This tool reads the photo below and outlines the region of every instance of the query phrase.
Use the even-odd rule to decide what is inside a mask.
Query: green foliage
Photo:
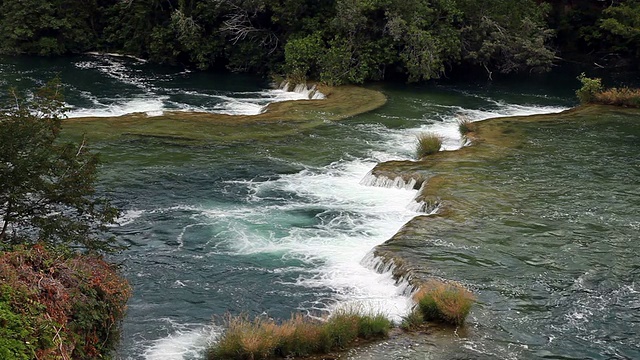
[[[302,83],[306,81],[310,72],[316,74],[317,72],[317,58],[323,53],[324,49],[321,38],[321,32],[315,32],[314,34],[301,38],[290,39],[285,46],[284,52],[285,56],[285,70],[288,78],[297,83]]]
[[[323,328],[329,339],[331,344],[331,348],[336,348],[343,349],[358,337],[360,315],[344,311],[340,311],[328,319]]]
[[[373,314],[375,315],[364,316],[360,318],[359,323],[358,333],[358,337],[365,339],[382,338],[387,337],[392,325],[391,321],[382,314]]]
[[[5,359],[28,360],[33,359],[35,352],[35,339],[32,338],[30,329],[31,327],[26,318],[17,313],[13,312],[10,305],[6,302],[0,299],[0,358]]]
[[[130,290],[128,283],[118,276],[115,268],[96,255],[75,255],[69,252],[48,251],[41,243],[31,247],[19,246],[0,254],[0,276],[3,280],[0,290],[0,322],[4,325],[0,330],[0,355],[9,352],[12,356],[2,358],[33,359],[77,358],[81,359],[105,357],[114,349],[119,337],[117,325],[123,317]]]
[[[576,91],[576,95],[582,104],[590,103],[594,101],[597,94],[603,91],[604,89],[601,82],[601,79],[597,78],[590,78],[586,77],[585,73],[581,73],[577,78],[582,84],[581,88]]]
[[[599,28],[602,33],[601,38],[611,45],[612,50],[628,54],[634,57],[636,61],[640,60],[640,1],[625,1],[609,7],[602,12],[603,16],[599,22]]]
[[[548,71],[554,59],[555,55],[548,44],[553,32],[546,28],[545,19],[549,7],[542,5],[538,5],[534,0],[514,1],[493,0],[482,2],[471,0],[460,0],[460,8],[464,14],[461,32],[462,40],[462,55],[465,60],[485,68],[489,76],[495,71],[502,73],[510,73],[528,70],[539,72]]]
[[[417,136],[417,142],[416,149],[417,157],[420,158],[439,152],[442,146],[442,139],[438,135],[431,133],[424,133]]]
[[[320,76],[320,80],[331,86],[341,85],[350,81],[356,80],[355,83],[361,83],[362,79],[357,76],[357,69],[352,62],[354,60],[352,57],[352,50],[347,42],[341,39],[334,39],[329,44],[329,48],[322,56],[320,60],[321,71]]]
[[[59,55],[71,52],[84,52],[96,44],[96,34],[92,26],[98,22],[96,0],[77,1],[73,0],[54,0],[48,1],[26,0],[24,1],[0,1],[0,53],[15,54]]]
[[[537,5],[535,1],[495,0],[480,2],[469,0],[345,0],[320,1],[302,0],[240,0],[218,1],[192,0],[143,0],[129,1],[107,0],[30,0],[16,1],[0,0],[0,53],[16,54],[21,53],[48,55],[98,50],[119,51],[167,64],[190,64],[202,69],[223,66],[232,71],[251,72],[267,72],[282,71],[288,76],[297,80],[312,77],[333,85],[383,79],[389,75],[404,74],[408,81],[421,81],[440,77],[461,63],[482,66],[488,70],[504,73],[529,70],[548,70],[554,55],[548,44],[551,34],[545,25],[546,7]],[[635,9],[635,2],[607,11],[609,18],[601,24],[603,30],[622,39],[635,39],[635,21],[628,22],[624,14]]]
[[[89,152],[86,142],[75,144],[57,142],[64,110],[58,81],[54,81],[34,94],[32,99],[26,100],[11,90],[14,102],[0,107],[0,166],[0,243],[32,243],[44,241],[51,245],[80,246],[87,250],[98,250],[107,251],[115,249],[114,239],[102,236],[107,224],[112,223],[118,214],[106,199],[96,197],[94,187],[98,162],[97,156]]]

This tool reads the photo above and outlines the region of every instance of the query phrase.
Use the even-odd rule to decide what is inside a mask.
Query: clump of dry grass
[[[455,325],[462,325],[464,322],[475,300],[473,294],[459,284],[453,283],[447,283],[439,281],[430,281],[423,285],[419,291],[413,296],[414,300],[418,304],[417,308],[425,321],[435,321]]]
[[[327,337],[323,330],[322,325],[319,321],[315,321],[305,317],[300,314],[294,314],[289,320],[285,322],[276,330],[280,339],[279,345],[276,352],[282,357],[301,356],[307,356],[317,352],[326,346]]]
[[[273,320],[263,317],[256,317],[253,321],[245,315],[236,317],[228,316],[225,320],[225,324],[227,329],[225,333],[220,339],[216,346],[210,350],[208,355],[209,359],[251,359],[256,360],[269,358],[274,352],[279,342],[278,334],[275,330],[279,327]]]
[[[599,92],[594,95],[593,102],[601,104],[620,106],[636,107],[640,107],[640,89],[634,89],[623,87],[625,88],[610,88]]]
[[[442,139],[437,135],[433,133],[422,133],[417,136],[417,144],[416,149],[417,157],[420,158],[437,153],[441,149],[442,145]]]
[[[226,331],[215,345],[208,352],[208,359],[226,359],[251,360],[268,359],[276,357],[286,358],[326,353],[336,349],[345,349],[357,339],[373,339],[387,336],[392,324],[383,314],[362,315],[353,310],[346,309],[337,311],[331,316],[323,320],[319,320],[305,317],[299,314],[293,316],[288,320],[280,324],[271,319],[263,317],[257,317],[252,320],[245,316],[234,317],[230,316],[225,319]]]

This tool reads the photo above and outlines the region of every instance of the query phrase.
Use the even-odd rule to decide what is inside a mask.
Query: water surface
[[[93,144],[103,155],[100,188],[125,211],[119,225],[111,229],[130,249],[115,257],[134,289],[118,355],[124,359],[196,359],[222,329],[211,325],[212,318],[227,313],[288,317],[291,312],[322,313],[351,302],[381,311],[398,320],[411,306],[404,287],[396,285],[390,274],[376,274],[369,253],[416,215],[413,190],[361,186],[361,181],[378,161],[413,158],[415,134],[432,130],[444,136],[446,151],[462,146],[455,121],[462,115],[474,120],[503,115],[530,114],[559,111],[573,104],[571,90],[562,92],[545,82],[526,83],[400,85],[383,88],[390,100],[384,108],[349,120],[291,131],[291,135],[230,143],[176,144],[162,139],[123,137]],[[527,143],[501,160],[462,169],[470,181],[455,188],[470,199],[466,225],[424,238],[414,252],[434,275],[461,281],[477,292],[480,303],[472,312],[467,330],[428,338],[431,346],[415,347],[400,345],[373,353],[373,358],[486,358],[585,358],[637,357],[638,289],[637,234],[638,228],[638,127],[631,117],[613,115],[603,119],[586,119],[560,124],[526,125]],[[265,81],[249,77],[188,72],[125,60],[90,56],[58,60],[2,59],[2,84],[29,88],[58,72],[69,91],[66,101],[73,107],[72,115],[112,115],[133,111],[154,112],[174,109],[236,112],[238,103],[262,106],[275,98]]]

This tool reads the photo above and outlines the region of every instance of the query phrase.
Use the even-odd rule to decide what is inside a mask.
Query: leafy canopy
[[[97,155],[90,152],[84,140],[78,144],[59,142],[61,121],[64,116],[64,108],[59,81],[55,80],[33,94],[33,98],[25,99],[14,90],[10,90],[10,103],[0,106],[0,246],[22,243],[44,242],[53,246],[77,247],[90,251],[107,251],[116,249],[115,238],[103,236],[107,225],[114,222],[119,212],[107,200],[96,196],[95,189],[97,167],[99,163]]]

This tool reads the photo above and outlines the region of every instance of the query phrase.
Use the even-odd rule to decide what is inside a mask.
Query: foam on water
[[[375,164],[369,161],[355,160],[337,162],[320,169],[307,169],[295,174],[285,175],[276,180],[246,183],[253,190],[248,200],[250,207],[233,209],[202,209],[201,215],[226,228],[223,247],[229,251],[230,255],[266,253],[276,254],[288,258],[296,258],[320,265],[299,278],[293,285],[314,288],[330,288],[336,293],[336,301],[340,304],[356,304],[364,310],[380,311],[397,320],[409,310],[410,300],[402,294],[404,290],[395,286],[395,282],[390,273],[378,274],[369,266],[362,266],[361,261],[374,247],[391,237],[402,225],[417,213],[406,209],[416,192],[404,189],[368,187],[360,184],[361,177]],[[261,225],[268,224],[284,216],[286,212],[293,210],[312,210],[317,213],[315,226],[295,227],[288,225],[278,234],[261,230]],[[291,193],[297,200],[271,205],[260,204],[273,202],[272,193]]]
[[[167,319],[174,331],[171,335],[157,340],[145,350],[143,355],[146,360],[171,360],[198,359],[202,358],[202,354],[211,343],[222,333],[222,329],[213,326],[187,325],[174,324],[170,319]]]
[[[415,158],[415,138],[423,132],[433,132],[443,139],[442,150],[447,151],[457,150],[466,144],[458,129],[458,122],[462,117],[474,122],[498,117],[513,116],[522,116],[553,113],[558,113],[567,109],[566,107],[533,105],[529,106],[495,102],[495,109],[468,109],[456,106],[441,106],[448,109],[446,113],[438,115],[433,118],[425,119],[424,124],[418,127],[407,129],[386,129],[387,136],[379,143],[379,147],[384,150],[373,151],[372,156],[379,161],[398,160],[410,160]],[[371,126],[371,130],[377,133],[381,130]]]
[[[181,72],[173,74],[155,74],[149,75],[139,67],[145,63],[139,59],[133,59],[115,54],[104,54],[90,53],[91,60],[79,61],[74,64],[76,68],[86,71],[95,71],[119,83],[135,89],[135,94],[129,97],[117,98],[98,98],[94,95],[81,91],[80,95],[91,102],[92,106],[72,106],[68,116],[72,118],[81,117],[112,117],[135,113],[145,113],[149,116],[160,116],[166,111],[193,111],[237,115],[256,115],[262,113],[269,103],[297,100],[324,99],[324,95],[317,91],[315,86],[309,88],[305,85],[299,85],[292,89],[288,87],[251,92],[243,92],[211,93],[207,91],[199,91],[176,89],[168,89],[163,86],[152,85],[159,81],[169,80],[173,77],[188,74],[188,72]],[[177,94],[181,100],[177,101],[170,97]],[[202,104],[202,98],[212,99]]]
[[[188,210],[194,212],[195,226],[215,226],[217,233],[214,246],[210,250],[230,256],[261,254],[280,256],[284,259],[295,258],[315,265],[311,270],[298,269],[303,273],[290,285],[312,289],[331,289],[334,295],[332,299],[321,299],[321,306],[307,309],[331,311],[345,306],[370,311],[380,311],[396,321],[410,311],[412,304],[409,296],[411,289],[407,283],[393,278],[390,266],[383,269],[371,254],[373,248],[390,238],[409,220],[424,208],[413,200],[417,192],[403,182],[388,179],[383,181],[388,187],[373,187],[366,176],[378,161],[413,158],[413,144],[412,137],[424,131],[436,132],[444,138],[446,151],[462,146],[456,123],[460,113],[475,121],[498,116],[535,114],[561,111],[565,108],[507,105],[502,105],[494,110],[470,110],[451,106],[448,114],[411,129],[390,130],[380,126],[367,127],[382,137],[380,149],[371,152],[371,158],[341,160],[320,168],[305,167],[297,173],[281,175],[279,178],[265,181],[235,181],[246,186],[251,192],[244,203],[227,208],[187,206]],[[174,334],[156,341],[144,352],[145,359],[185,359],[202,350],[214,337],[206,334],[210,331],[203,327],[189,331],[177,330]],[[286,220],[287,214],[297,211],[316,214],[312,225],[294,226]],[[184,228],[179,237],[179,248],[187,247]],[[247,103],[258,104],[257,100],[250,98]]]
[[[157,97],[146,97],[136,98],[121,102],[117,101],[113,103],[109,104],[96,103],[93,108],[81,108],[71,107],[71,110],[67,114],[68,118],[89,117],[115,117],[135,113],[144,113],[148,116],[159,116],[163,114],[166,109],[164,101],[169,97],[163,96],[159,96]]]

